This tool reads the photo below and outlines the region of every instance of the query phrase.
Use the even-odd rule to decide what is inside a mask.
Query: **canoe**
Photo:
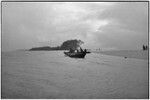
[[[85,52],[88,53],[92,53],[89,51]]]
[[[64,52],[64,54],[70,57],[77,58],[84,58],[86,54],[85,52],[77,52],[79,53],[76,52],[72,53],[68,52]]]

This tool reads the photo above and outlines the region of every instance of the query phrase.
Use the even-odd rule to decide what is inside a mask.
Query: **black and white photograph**
[[[140,1],[142,2],[134,1],[129,2],[123,1],[108,2],[77,1],[72,2],[68,1],[26,2],[16,2],[2,1],[1,4],[1,98],[4,99],[148,99],[149,97],[149,22],[149,1]]]

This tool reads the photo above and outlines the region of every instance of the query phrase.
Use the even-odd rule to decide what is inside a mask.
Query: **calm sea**
[[[129,59],[124,59],[123,57],[111,56],[94,53],[89,54],[88,53],[84,59],[77,59],[68,57],[64,55],[63,51],[14,51],[12,52],[3,52],[2,55],[2,98],[33,98],[43,99],[50,98],[48,99],[60,98],[64,99],[66,98],[75,99],[77,98],[82,99],[82,98],[86,99],[95,98],[93,99],[114,98],[148,98],[148,61],[146,60],[127,58]]]

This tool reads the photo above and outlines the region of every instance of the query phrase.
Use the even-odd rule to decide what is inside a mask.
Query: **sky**
[[[20,49],[29,49],[33,47],[48,46],[60,46],[64,41],[72,39],[80,39],[85,43],[82,46],[83,48],[94,49],[100,48],[110,50],[125,50],[142,49],[142,44],[148,44],[148,2],[2,2],[2,51],[10,51]]]

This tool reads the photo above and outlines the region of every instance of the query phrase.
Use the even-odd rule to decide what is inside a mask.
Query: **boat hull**
[[[85,52],[81,53],[76,53],[64,52],[64,54],[70,57],[75,58],[84,58],[86,54]]]

